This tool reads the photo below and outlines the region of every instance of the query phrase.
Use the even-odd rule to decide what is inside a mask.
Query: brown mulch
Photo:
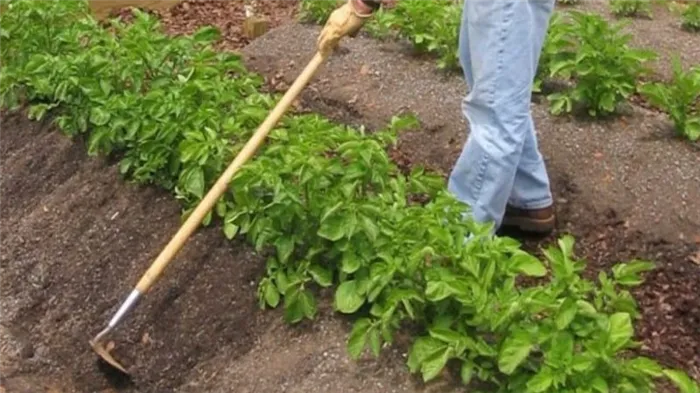
[[[254,38],[246,35],[243,26],[246,15],[245,5],[251,1],[245,0],[183,0],[167,6],[152,7],[142,1],[134,0],[124,0],[117,3],[122,7],[115,7],[108,15],[112,17],[118,17],[128,23],[132,18],[131,9],[136,8],[157,16],[168,34],[174,35],[191,34],[200,28],[207,26],[214,26],[220,30],[221,36],[216,45],[216,49],[236,51],[251,42]],[[296,19],[298,8],[298,0],[285,0],[281,1],[267,0],[255,0],[252,10],[253,16],[265,20],[268,30]],[[107,13],[102,9],[98,9],[98,15]]]

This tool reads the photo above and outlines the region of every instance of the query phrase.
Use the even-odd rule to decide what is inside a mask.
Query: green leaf
[[[310,265],[308,270],[310,275],[311,275],[316,283],[322,287],[329,287],[333,284],[331,271],[317,264]]]
[[[593,359],[589,356],[584,355],[580,354],[575,354],[572,363],[571,368],[576,371],[580,372],[584,372],[590,369],[593,365]]]
[[[626,346],[632,338],[634,333],[633,327],[629,313],[619,312],[612,315],[609,320],[608,335],[608,339],[612,350],[616,351]]]
[[[558,330],[562,330],[568,327],[575,317],[578,310],[578,306],[573,298],[566,298],[557,311],[557,315],[555,320],[556,326]]]
[[[455,294],[456,294],[455,288],[447,282],[443,281],[429,281],[426,287],[425,294],[427,299],[433,302],[437,302],[445,299]]]
[[[652,263],[644,261],[634,261],[627,263],[619,264],[613,267],[612,272],[615,279],[620,285],[631,286],[636,286],[642,283],[642,279],[639,277],[639,273],[645,272],[654,269],[655,265]]]
[[[106,124],[110,119],[110,114],[103,109],[99,107],[92,107],[90,114],[90,119],[91,123],[97,126],[102,126]]]
[[[576,303],[579,309],[578,312],[579,313],[583,315],[589,316],[593,316],[597,315],[597,311],[593,305],[589,302],[584,300],[577,300]]]
[[[335,214],[342,206],[344,201],[340,201],[330,208],[325,211],[323,216],[321,218],[321,223],[325,222],[328,218]]]
[[[222,198],[217,202],[215,206],[215,210],[217,215],[222,218],[226,216],[226,213],[227,207],[225,199]]]
[[[278,258],[282,263],[286,263],[289,259],[294,250],[295,246],[295,240],[290,236],[281,235],[283,236],[278,237],[275,242],[275,246],[277,251]]]
[[[375,328],[370,330],[368,336],[369,336],[369,340],[370,348],[375,357],[379,357],[381,349],[380,332],[379,330]]]
[[[591,387],[596,391],[600,393],[608,393],[609,391],[608,383],[601,377],[599,376],[594,378],[591,382]]]
[[[546,354],[546,359],[548,363],[557,367],[568,367],[573,362],[574,354],[574,337],[569,331],[558,331],[552,338],[550,342],[550,347]]]
[[[285,293],[284,300],[284,315],[285,321],[291,324],[296,323],[300,321],[304,318],[305,311],[300,298],[300,292],[298,287],[294,286],[290,286]]]
[[[291,284],[290,285],[289,279],[286,274],[284,270],[278,270],[276,274],[275,281],[276,279],[276,284],[280,292],[285,294],[285,296],[287,296],[286,294]]]
[[[470,382],[472,378],[474,370],[474,365],[472,362],[466,361],[462,363],[460,370],[460,377],[464,385],[468,385]]]
[[[364,215],[360,215],[360,219],[362,227],[365,233],[372,242],[375,242],[378,236],[379,232],[379,228],[374,220]]]
[[[220,31],[216,27],[212,26],[205,26],[196,31],[194,35],[193,34],[193,39],[198,42],[210,42],[218,40],[220,37]]]
[[[326,239],[333,241],[337,241],[344,237],[347,233],[347,229],[344,225],[344,217],[337,214],[333,214],[322,221],[321,225],[317,233],[320,236]]]
[[[233,223],[227,222],[224,225],[224,233],[226,237],[226,238],[230,240],[234,238],[237,233],[239,229],[239,227]]]
[[[357,281],[353,280],[346,281],[339,285],[335,294],[335,308],[342,313],[350,314],[356,312],[363,304],[365,300],[363,296],[359,292]]]
[[[700,117],[696,117],[687,121],[685,128],[685,135],[690,141],[694,142],[700,139]]]
[[[107,96],[109,96],[112,90],[112,87],[110,83],[106,80],[103,79],[99,81],[99,83],[103,93]]]
[[[528,381],[526,385],[527,388],[526,393],[540,393],[545,391],[550,388],[554,381],[552,371],[549,367],[544,367]]]
[[[357,271],[361,267],[361,263],[360,259],[353,249],[351,247],[343,253],[342,265],[341,268],[344,273],[351,274]]]
[[[280,295],[278,290],[274,284],[269,280],[265,286],[265,302],[273,308],[275,308],[278,306],[280,299]]]
[[[542,277],[546,275],[546,269],[544,265],[540,260],[526,252],[525,251],[517,250],[511,258],[511,262],[514,266],[516,270],[529,276],[538,277]]]
[[[476,351],[479,355],[489,357],[494,357],[498,355],[498,354],[497,350],[486,342],[483,338],[479,337],[476,340]]]
[[[429,330],[430,336],[441,341],[445,342],[446,344],[455,345],[459,343],[462,339],[462,335],[460,333],[450,329],[438,327],[439,328],[433,328]]]
[[[28,114],[29,119],[36,120],[42,120],[46,113],[51,107],[53,107],[46,104],[43,103],[39,104],[31,105],[29,109]]]
[[[504,341],[501,348],[498,359],[498,367],[500,371],[510,376],[524,360],[528,357],[533,346],[528,333],[524,331],[514,331]]]
[[[209,211],[205,216],[203,220],[202,221],[202,225],[206,226],[210,225],[211,222],[213,218],[213,212],[211,211]]]
[[[203,171],[201,167],[196,167],[191,170],[187,179],[186,186],[187,191],[195,196],[200,199],[203,197],[204,191],[204,175]]]
[[[575,240],[573,236],[569,235],[565,235],[557,241],[558,244],[563,254],[566,258],[569,258],[573,256],[573,250],[575,242]]]
[[[449,359],[451,351],[449,347],[445,346],[440,349],[429,356],[425,359],[421,367],[422,377],[424,382],[430,381],[437,377],[443,369],[447,363]]]
[[[551,94],[547,97],[551,104],[550,109],[550,113],[555,114],[553,115],[558,115],[564,112],[565,108],[569,102],[568,97],[564,96],[559,93]]]
[[[307,290],[303,290],[300,295],[300,303],[302,311],[304,316],[309,319],[313,319],[317,311],[317,305],[316,300],[312,293]]]
[[[287,277],[287,274],[281,269],[277,271],[277,277],[275,277],[275,278],[277,282],[277,288],[279,288],[280,292],[285,294],[285,297],[286,295],[287,291],[292,283],[289,282],[289,277]]]
[[[359,358],[366,344],[368,332],[371,326],[371,321],[367,318],[363,318],[358,320],[354,323],[353,328],[349,336],[347,347],[349,354],[351,358],[355,359]]]
[[[669,380],[671,380],[676,387],[680,390],[680,393],[700,393],[700,386],[695,382],[685,373],[679,370],[669,369],[665,369],[663,372]]]
[[[440,341],[429,336],[423,336],[416,340],[411,347],[407,361],[407,365],[411,373],[414,373],[420,370],[424,361],[433,354],[439,352],[441,349],[446,348],[446,345]]]
[[[639,356],[628,361],[626,365],[631,368],[641,372],[645,374],[655,378],[662,377],[664,369],[655,361],[646,357]]]

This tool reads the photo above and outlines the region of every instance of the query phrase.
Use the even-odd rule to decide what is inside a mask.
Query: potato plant
[[[420,0],[400,0],[392,9],[384,9],[375,14],[363,30],[373,36],[379,38],[393,36],[408,40],[418,52],[434,55],[437,59],[438,69],[453,70],[459,68],[458,49],[459,26],[461,21],[462,5],[461,1],[447,0],[424,1]],[[304,10],[302,20],[312,20],[322,25],[335,7],[328,5],[333,2],[329,0],[301,0],[301,9]]]
[[[700,3],[692,2],[686,5],[685,9],[682,11],[681,16],[682,20],[681,25],[685,30],[696,32],[700,32]]]
[[[382,22],[398,31],[399,36],[405,38],[420,52],[430,53],[437,56],[439,69],[454,69],[459,67],[458,46],[459,33],[462,11],[462,3],[451,0],[437,0],[433,1],[413,0],[400,0]]]
[[[560,48],[559,57],[550,67],[550,76],[573,81],[573,86],[565,91],[554,93],[548,96],[551,103],[551,113],[558,114],[572,112],[576,107],[585,110],[591,117],[606,116],[616,112],[620,104],[636,92],[638,78],[650,70],[643,64],[658,57],[650,50],[634,48],[628,45],[632,35],[622,32],[625,23],[610,24],[601,16],[591,13],[576,11],[570,11],[571,19],[565,28],[569,45]],[[570,56],[563,56],[567,51]]]
[[[640,16],[650,18],[652,17],[651,6],[651,2],[648,0],[610,0],[610,7],[613,14],[619,17],[638,17]]]
[[[405,176],[389,158],[387,150],[401,130],[416,123],[411,117],[396,118],[383,130],[369,134],[330,122],[318,115],[286,115],[256,157],[239,172],[204,224],[217,220],[226,238],[242,237],[267,257],[266,273],[256,290],[261,307],[282,307],[286,321],[293,323],[316,317],[318,288],[332,289],[336,311],[357,317],[346,344],[353,359],[368,351],[377,356],[409,322],[416,328],[406,366],[427,381],[436,378],[449,363],[455,363],[465,384],[478,380],[496,392],[653,392],[660,377],[672,381],[682,393],[700,393],[699,385],[683,372],[635,354],[634,321],[640,316],[630,291],[654,265],[637,259],[616,265],[593,280],[581,276],[586,262],[575,258],[573,237],[565,236],[547,250],[543,260],[523,251],[515,239],[489,236],[486,227],[464,217],[466,207],[449,194],[442,178],[417,168]],[[33,118],[52,117],[63,133],[87,136],[92,154],[118,154],[125,177],[139,183],[153,183],[166,188],[181,200],[185,215],[195,205],[269,111],[277,97],[259,93],[262,79],[244,68],[239,56],[214,52],[212,45],[219,32],[212,28],[201,29],[193,35],[176,38],[165,36],[152,16],[137,12],[135,22],[127,26],[115,22],[105,30],[86,13],[86,1],[14,0],[0,18],[5,43],[1,52],[2,105],[13,110],[26,103]],[[75,23],[51,22],[51,15],[62,12]],[[517,284],[524,277],[539,277],[539,284],[527,286]]]
[[[560,62],[573,59],[575,55],[573,52],[568,50],[572,44],[572,38],[569,32],[567,20],[561,12],[554,12],[550,20],[548,29],[540,55],[533,88],[533,92],[537,93],[541,93],[543,83],[549,79],[554,65]]]
[[[339,0],[304,0],[299,2],[299,16],[302,21],[311,23],[324,24],[328,19],[332,11],[343,3]]]
[[[674,125],[675,130],[678,136],[686,138],[692,141],[700,140],[700,67],[694,67],[688,70],[684,70],[677,56],[673,60],[673,79],[668,82],[650,82],[640,86],[640,92],[654,105],[668,113]]]

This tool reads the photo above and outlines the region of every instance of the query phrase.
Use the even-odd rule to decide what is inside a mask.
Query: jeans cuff
[[[529,210],[540,209],[548,207],[553,204],[553,199],[550,197],[541,199],[524,202],[520,201],[514,202],[510,202],[510,205],[516,208],[520,209]]]

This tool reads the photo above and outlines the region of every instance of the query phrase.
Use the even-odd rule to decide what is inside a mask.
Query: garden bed
[[[283,321],[283,310],[261,311],[257,308],[256,285],[265,272],[265,259],[241,241],[228,242],[217,225],[195,235],[154,290],[117,336],[117,353],[134,368],[131,382],[100,367],[87,344],[179,225],[180,205],[166,192],[123,182],[117,161],[87,158],[84,143],[67,139],[46,122],[30,122],[23,114],[3,115],[1,152],[2,234],[2,382],[7,392],[178,392],[271,391],[310,392],[463,391],[449,375],[425,388],[418,377],[410,378],[404,367],[406,348],[402,340],[376,360],[369,357],[359,362],[348,359],[345,343],[351,324],[333,312],[328,296],[321,295],[317,319],[290,326]],[[602,123],[550,117],[544,104],[535,102],[533,108],[558,201],[559,224],[556,234],[545,240],[525,239],[525,247],[536,252],[567,232],[576,236],[576,255],[588,261],[589,274],[633,258],[648,258],[659,265],[635,292],[643,315],[637,331],[644,344],[642,352],[670,367],[677,367],[700,379],[700,297],[699,235],[700,157],[694,145],[674,139],[662,114],[635,107],[627,118]],[[392,156],[403,167],[423,164],[445,174],[463,143],[465,126],[459,112],[459,98],[465,89],[458,78],[435,71],[433,61],[414,59],[397,45],[360,38],[348,41],[341,52],[334,56],[303,96],[301,109],[318,111],[338,121],[380,129],[399,111],[415,111],[422,123],[421,129],[403,134]],[[313,42],[317,29],[291,23],[274,30],[244,49],[247,67],[266,76],[269,88],[285,89],[313,53]],[[202,5],[179,6],[164,18],[171,29],[186,25],[188,30],[207,22],[205,15],[240,15],[235,3],[221,3],[217,11],[186,13]],[[241,46],[234,28],[221,47]]]

